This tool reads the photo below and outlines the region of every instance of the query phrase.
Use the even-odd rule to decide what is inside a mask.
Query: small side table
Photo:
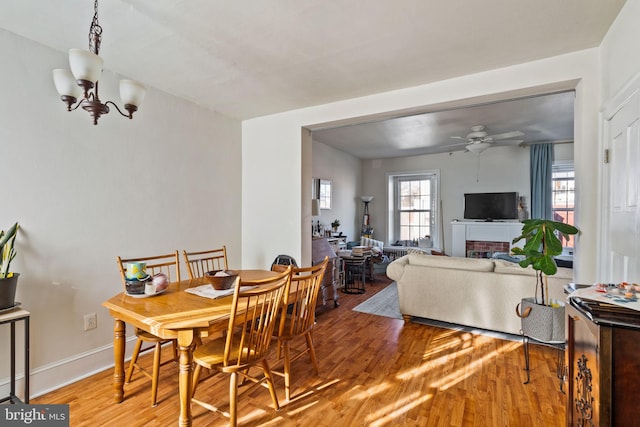
[[[29,332],[30,312],[20,308],[16,308],[4,312],[0,312],[0,324],[10,323],[10,340],[11,338],[10,349],[11,354],[10,361],[10,381],[11,383],[9,396],[0,399],[0,403],[8,401],[13,404],[18,403],[29,404]],[[25,347],[24,352],[24,401],[20,400],[16,395],[16,363],[15,352],[16,348],[15,343],[16,334],[15,327],[16,322],[24,320],[24,343]]]
[[[351,294],[360,294],[365,293],[365,271],[367,258],[362,257],[344,257],[342,260],[344,264],[344,283],[343,292]]]

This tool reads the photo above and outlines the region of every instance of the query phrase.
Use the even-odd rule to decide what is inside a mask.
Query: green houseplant
[[[338,227],[340,226],[340,222],[339,219],[335,219],[331,224],[333,231],[337,231]]]
[[[12,307],[15,305],[15,294],[17,286],[17,282],[19,274],[10,271],[9,269],[11,262],[15,257],[16,253],[14,246],[15,240],[19,227],[17,222],[6,231],[0,230],[0,309]]]
[[[520,304],[522,311],[516,310],[522,321],[522,331],[524,335],[542,341],[559,341],[564,340],[564,306],[558,303],[554,303],[549,299],[548,277],[557,274],[557,265],[554,258],[562,253],[562,243],[560,236],[568,239],[569,235],[577,234],[579,230],[575,227],[565,223],[544,219],[530,219],[523,221],[521,235],[512,240],[514,244],[524,239],[526,241],[522,248],[513,247],[512,254],[524,256],[519,265],[524,268],[531,266],[536,272],[536,284],[534,298],[523,298]]]

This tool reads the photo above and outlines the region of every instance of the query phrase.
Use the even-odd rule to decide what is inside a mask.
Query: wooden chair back
[[[258,286],[247,290],[240,286],[239,277],[236,280],[231,312],[226,338],[222,371],[236,371],[264,359],[269,349],[277,317],[281,308],[284,294],[290,282],[291,268],[272,278],[260,281]]]
[[[144,257],[130,258],[122,258],[117,255],[117,261],[123,285],[126,291],[126,278],[127,264],[137,262],[146,262],[146,273],[152,276],[159,273],[163,273],[167,275],[169,282],[181,281],[180,273],[179,256],[177,249],[174,253]]]
[[[315,311],[318,297],[322,284],[329,258],[325,257],[321,263],[311,267],[293,268],[289,286],[285,293],[279,327],[276,335],[282,337],[291,337],[303,335],[313,328],[315,321]]]
[[[192,252],[183,251],[184,259],[190,279],[201,277],[204,277],[204,274],[209,271],[224,270],[228,270],[228,263],[226,250],[226,246],[222,246],[221,248],[204,251]]]

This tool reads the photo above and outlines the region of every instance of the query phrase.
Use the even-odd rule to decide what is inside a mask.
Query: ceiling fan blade
[[[466,141],[468,139],[465,137],[455,136],[451,136],[452,139],[461,139]]]
[[[493,139],[493,140],[502,139],[512,138],[522,136],[525,134],[520,131],[510,131],[512,132],[508,132],[500,134],[490,135],[489,137]]]

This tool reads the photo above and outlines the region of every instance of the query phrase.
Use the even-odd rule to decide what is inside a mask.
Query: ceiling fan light
[[[78,86],[74,77],[70,71],[66,69],[52,69],[53,78],[56,89],[60,96],[70,96],[79,99],[82,93],[80,87]]]
[[[69,60],[71,71],[76,80],[85,80],[94,83],[98,81],[103,67],[103,59],[97,55],[89,51],[80,49],[69,49]]]
[[[132,105],[138,107],[142,104],[146,93],[145,87],[136,81],[124,79],[120,81],[119,89],[120,87],[120,96],[122,101],[124,105]]]
[[[481,142],[481,143],[470,144],[466,146],[466,149],[471,152],[477,155],[481,154],[483,152],[490,147],[490,144],[485,142]]]

